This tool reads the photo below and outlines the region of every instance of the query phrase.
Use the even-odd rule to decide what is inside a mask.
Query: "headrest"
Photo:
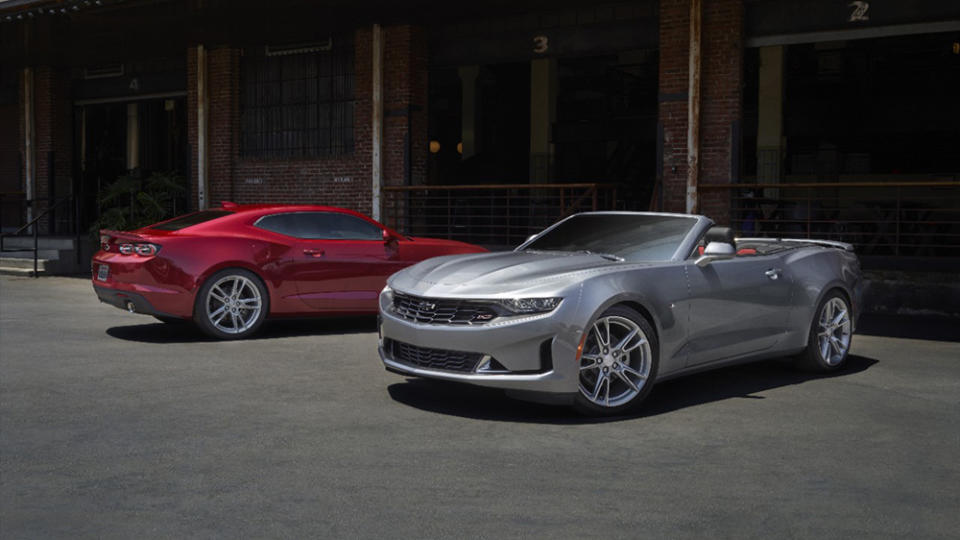
[[[724,227],[714,226],[708,230],[705,236],[705,241],[708,245],[711,242],[721,242],[733,245],[735,242],[734,234],[732,229],[728,227]]]

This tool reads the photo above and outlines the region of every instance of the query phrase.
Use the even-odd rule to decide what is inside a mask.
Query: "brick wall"
[[[71,194],[72,165],[73,161],[72,148],[72,111],[69,74],[68,70],[57,70],[48,66],[38,66],[34,70],[35,158],[35,172],[34,197],[37,202],[34,208],[37,214],[47,208],[51,192],[51,166],[53,166],[54,194],[58,199]],[[41,220],[41,232],[49,232],[48,217]],[[23,102],[21,88],[21,108]]]
[[[742,115],[743,51],[742,47],[743,27],[743,0],[703,1],[703,44],[701,123],[701,166],[700,183],[711,184],[735,182],[733,165],[739,158],[733,154],[740,149],[733,138],[739,135],[734,129]],[[724,189],[701,192],[700,212],[725,225],[730,225],[730,193]]]
[[[660,49],[659,70],[659,122],[663,131],[662,176],[663,210],[670,212],[684,212],[687,174],[687,116],[689,29],[689,4],[685,1],[664,1],[660,3],[659,42]]]
[[[427,45],[425,35],[421,28],[406,25],[387,28],[385,34],[384,71],[384,138],[383,173],[385,185],[404,185],[409,177],[411,184],[422,184],[426,181],[427,145],[427,91],[428,70],[427,59]]]
[[[743,6],[742,0],[703,1],[701,25],[701,106],[700,129],[700,166],[699,183],[704,184],[731,182],[735,160],[734,127],[741,117],[742,105],[742,28]],[[687,175],[687,113],[689,49],[689,1],[660,3],[659,119],[663,129],[663,207],[665,211],[684,212]],[[729,224],[730,214],[729,192],[714,190],[701,190],[700,212],[723,224]]]
[[[241,157],[240,152],[240,49],[214,48],[207,53],[209,122],[208,170],[209,204],[214,206],[224,199],[240,203],[270,202],[326,204],[345,207],[370,214],[372,199],[372,126],[372,33],[369,27],[354,31],[355,71],[354,150],[352,154],[319,158],[296,158],[268,159]],[[386,185],[402,185],[408,176],[413,183],[423,183],[426,174],[427,140],[427,54],[425,34],[419,27],[395,26],[384,29],[384,95],[383,178]],[[192,48],[187,51],[188,59],[187,99],[193,197],[196,205],[197,153],[197,51]]]

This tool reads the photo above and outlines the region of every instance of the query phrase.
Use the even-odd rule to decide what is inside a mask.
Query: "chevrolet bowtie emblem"
[[[416,304],[416,308],[421,311],[430,311],[435,309],[436,305],[430,302],[426,301],[421,301]]]

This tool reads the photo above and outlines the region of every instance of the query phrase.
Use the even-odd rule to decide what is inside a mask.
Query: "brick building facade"
[[[798,0],[702,0],[617,2],[604,5],[573,1],[550,6],[498,3],[482,12],[457,12],[439,5],[412,14],[376,0],[348,8],[289,0],[289,12],[251,0],[238,3],[163,0],[135,4],[117,0],[100,3],[19,1],[0,7],[4,27],[3,66],[18,82],[18,124],[15,136],[21,157],[16,165],[4,162],[2,170],[20,169],[17,179],[5,174],[2,192],[29,192],[35,213],[57,197],[93,189],[77,181],[90,151],[83,107],[164,100],[164,111],[185,107],[183,175],[189,179],[191,208],[229,200],[241,203],[309,201],[347,207],[373,215],[377,187],[466,182],[466,176],[438,180],[434,144],[466,167],[487,166],[460,148],[494,106],[508,107],[505,96],[528,91],[527,109],[520,98],[515,120],[499,130],[530,132],[529,182],[609,181],[627,185],[615,207],[683,212],[690,209],[689,193],[695,179],[697,211],[741,229],[756,226],[728,185],[771,178],[778,183],[828,177],[803,164],[835,159],[832,181],[847,181],[843,174],[887,172],[879,166],[856,168],[870,150],[800,132],[784,95],[765,95],[768,79],[784,87],[784,72],[757,63],[757,55],[796,62],[815,53],[817,74],[828,82],[837,47],[898,35],[945,36],[960,29],[960,14],[952,3],[933,0],[914,10],[875,3],[870,18],[825,0],[808,5]],[[244,150],[244,54],[274,43],[317,41],[335,33],[352,39],[352,139],[349,151],[290,156],[258,155]],[[591,135],[581,113],[593,107],[582,95],[609,93],[598,112],[640,98],[646,80],[656,89],[652,123],[636,120],[647,105],[636,106],[600,125],[620,135]],[[374,27],[382,28],[382,100],[381,179],[374,178]],[[590,178],[543,173],[577,160],[577,140],[597,148],[609,167]],[[161,82],[140,64],[150,58],[167,58],[184,68]],[[126,92],[87,74],[90,68],[115,64],[130,68],[117,70],[117,84],[129,84]],[[439,121],[452,123],[447,131],[464,134],[461,142],[436,141]],[[529,80],[516,85],[515,67],[539,61]],[[700,92],[690,93],[690,69],[699,63]],[[957,128],[948,125],[932,137],[950,140]],[[493,167],[490,181],[517,182],[515,173],[508,179]],[[467,76],[477,78],[476,101],[464,85]],[[593,61],[607,65],[600,78],[588,74]],[[322,27],[311,26],[308,15],[324,13]],[[690,118],[696,120],[697,144],[689,142]],[[943,167],[956,181],[956,164],[945,159]],[[172,24],[182,26],[163,39],[153,39]],[[121,16],[133,26],[118,30],[112,20]],[[199,137],[200,114],[206,115],[206,137]],[[691,35],[691,14],[699,24],[699,35]],[[455,90],[437,89],[445,76]],[[207,89],[206,102],[198,102],[199,87]],[[691,42],[699,46],[700,56],[691,58]],[[32,109],[25,106],[27,91],[33,95]],[[551,101],[548,107],[536,107],[538,98]],[[149,39],[137,40],[139,24]],[[924,180],[942,179],[922,170]],[[277,17],[264,28],[261,17]],[[770,132],[770,115],[780,118]],[[947,82],[950,70],[936,76]],[[624,166],[624,156],[639,155]],[[109,129],[123,129],[119,119]]]

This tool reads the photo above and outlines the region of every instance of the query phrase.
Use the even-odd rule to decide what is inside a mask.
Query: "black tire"
[[[200,329],[209,336],[219,339],[228,340],[244,339],[254,334],[263,323],[269,310],[269,295],[261,279],[255,273],[239,268],[228,268],[215,273],[206,280],[196,294],[193,320]],[[211,310],[215,313],[223,306],[226,310],[219,322],[221,323],[228,317],[233,326],[218,323],[215,316],[211,320]],[[226,298],[227,302],[220,302],[211,296],[211,291],[217,286],[216,297]],[[254,312],[253,305],[259,305],[259,310]],[[254,298],[260,301],[256,304],[251,303]]]
[[[582,414],[592,416],[613,416],[625,414],[640,405],[650,393],[657,377],[659,348],[656,334],[651,324],[635,310],[626,306],[618,305],[605,310],[587,330],[588,336],[585,340],[579,368],[588,364],[598,366],[580,371],[578,389],[573,407]],[[631,326],[641,334],[645,343],[637,343],[634,349],[629,348],[635,341],[629,340],[620,350],[611,345],[607,350],[595,337],[598,326],[602,334],[605,320],[620,328],[616,331],[608,330],[608,345],[621,340],[632,332]],[[599,403],[604,384],[599,377],[606,377],[606,404]],[[610,397],[614,386],[623,391],[612,404]],[[590,392],[586,385],[594,385],[593,397],[586,395]],[[636,388],[630,387],[626,379],[632,380]],[[627,371],[623,365],[630,367],[633,371]],[[642,379],[633,373],[645,375]],[[623,349],[630,354],[625,357]],[[590,360],[600,357],[600,361]]]
[[[846,363],[852,341],[852,315],[848,298],[840,290],[834,290],[827,293],[818,305],[811,322],[806,349],[795,358],[795,365],[802,370],[816,372],[830,372],[842,368]]]
[[[168,324],[183,324],[187,322],[183,319],[175,317],[163,316],[158,315],[154,315],[154,318],[163,323]]]

